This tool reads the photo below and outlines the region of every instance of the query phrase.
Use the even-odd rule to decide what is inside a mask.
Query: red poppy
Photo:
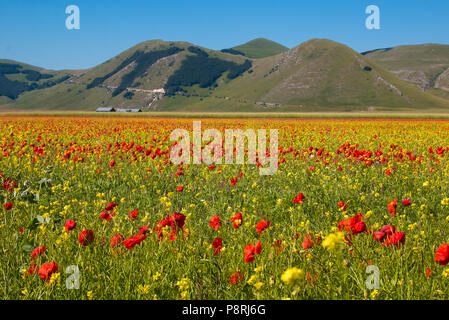
[[[76,222],[73,220],[68,219],[65,224],[65,228],[66,232],[70,232],[69,231],[74,229],[76,226]]]
[[[115,248],[119,246],[120,246],[124,239],[122,235],[118,233],[118,234],[115,235],[111,237],[111,248]]]
[[[240,281],[242,281],[244,277],[242,273],[239,271],[234,272],[231,276],[229,280],[231,284],[235,285]]]
[[[38,269],[34,261],[35,260],[32,260],[30,266],[31,267],[27,270],[27,274],[33,274],[38,272]]]
[[[259,222],[255,227],[258,234],[261,234],[263,230],[264,230],[270,226],[271,222],[268,220],[263,220]]]
[[[8,202],[10,203],[5,203],[3,206],[6,211],[8,211],[12,209],[13,207],[13,202]]]
[[[220,216],[213,216],[210,221],[209,226],[211,226],[215,231],[219,229],[221,227],[222,223],[220,221]]]
[[[358,214],[351,218],[339,221],[338,223],[338,227],[339,231],[344,231],[352,233],[352,235],[355,235],[366,231],[366,227],[365,222],[360,219],[363,217],[361,213],[358,213]]]
[[[386,234],[384,233],[386,232],[380,231],[375,231],[373,236],[374,240],[379,241],[383,241],[384,238]]]
[[[403,198],[402,203],[404,206],[408,206],[412,204],[411,200],[409,199],[404,199]]]
[[[115,160],[111,160],[109,165],[111,169],[112,168],[114,167],[116,163]]]
[[[260,254],[262,250],[262,247],[260,241],[254,246],[253,244],[249,244],[245,246],[244,251],[244,256],[245,254],[244,261],[247,263],[254,261],[254,254]]]
[[[101,219],[108,221],[112,219],[112,215],[110,214],[106,211],[105,211],[101,213],[100,216]]]
[[[106,208],[104,210],[108,211],[112,211],[114,208],[118,206],[118,204],[113,202],[110,202]]]
[[[178,192],[182,192],[184,190],[183,186],[178,186],[176,190]]]
[[[93,230],[87,229],[89,230],[83,230],[83,231],[79,233],[79,238],[78,236],[79,243],[83,246],[87,246],[94,241],[94,235],[92,231]]]
[[[255,247],[255,251],[253,251],[257,254],[260,254],[262,250],[262,246],[260,241],[258,241]]]
[[[34,259],[39,257],[46,252],[46,248],[47,247],[43,246],[39,248],[36,248],[32,251],[31,256]]]
[[[142,241],[146,239],[147,235],[138,234],[138,235],[131,237],[124,241],[123,243],[126,248],[130,250],[133,249],[134,246],[141,243]]]
[[[390,235],[394,233],[395,231],[395,227],[391,225],[387,225],[383,227],[382,227],[381,231],[388,235]]]
[[[349,204],[345,203],[342,199],[337,205],[342,211],[345,211],[347,209],[348,205]]]
[[[303,193],[301,193],[297,195],[293,200],[294,203],[302,203],[305,199],[305,195],[304,197]]]
[[[305,233],[304,239],[302,243],[302,247],[305,249],[311,248],[313,245],[317,244],[321,241],[321,237],[319,237],[319,236],[314,239],[315,238],[311,235],[307,233],[306,235]]]
[[[179,229],[183,229],[183,227],[185,223],[186,216],[181,213],[174,212],[172,216],[175,222]]]
[[[388,211],[390,214],[390,215],[394,216],[396,215],[397,203],[397,199],[394,199],[394,201],[390,201],[388,205]]]
[[[405,242],[405,234],[402,232],[396,232],[389,236],[388,235],[385,241],[383,243],[384,246],[388,246],[389,247],[393,245],[395,246],[399,246],[404,244]]]
[[[426,268],[426,274],[425,272],[426,277],[430,278],[432,274],[432,272],[430,268]]]
[[[247,263],[251,262],[254,260],[255,246],[253,244],[249,244],[245,246],[244,252],[245,258],[244,256],[244,261]]]
[[[39,272],[40,277],[48,282],[49,282],[52,274],[58,271],[58,266],[56,262],[52,262],[50,263],[45,263],[40,267]]]
[[[238,229],[240,226],[243,220],[242,215],[242,213],[238,213],[233,217],[231,218],[231,222],[235,222],[234,223],[233,225],[234,229]]]
[[[449,245],[447,244],[441,244],[437,250],[436,253],[435,258],[435,262],[436,262],[441,265],[447,265],[449,262]]]
[[[139,210],[137,209],[132,211],[128,214],[128,215],[131,220],[133,220],[137,218]]]
[[[220,252],[221,251],[223,242],[221,238],[217,238],[213,240],[212,247],[215,249],[214,252],[215,255],[218,255]]]

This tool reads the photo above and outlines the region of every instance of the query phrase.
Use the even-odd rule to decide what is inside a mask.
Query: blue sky
[[[294,0],[230,0],[224,1],[208,0],[126,0],[53,0],[17,0],[0,2],[0,58],[11,59],[51,69],[75,69],[92,67],[105,61],[140,42],[153,39],[171,41],[182,40],[212,49],[228,48],[259,37],[267,38],[289,47],[293,47],[311,38],[326,38],[343,43],[360,52],[367,50],[404,44],[435,43],[449,44],[449,0],[412,1],[408,0],[316,0],[312,1]],[[368,30],[365,26],[365,8],[369,5],[376,5],[380,8],[381,30]],[[77,5],[80,9],[81,30],[67,30],[65,26],[66,15],[65,8],[70,5]]]

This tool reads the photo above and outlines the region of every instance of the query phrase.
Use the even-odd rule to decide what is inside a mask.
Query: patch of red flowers
[[[83,230],[83,231],[79,233],[79,238],[78,236],[79,243],[83,246],[87,246],[94,241],[94,235],[92,231],[93,230],[87,229],[89,230]]]
[[[247,263],[253,262],[255,258],[254,257],[255,254],[260,254],[262,250],[262,247],[260,241],[257,241],[259,242],[255,245],[253,244],[249,244],[245,246],[244,251],[244,256],[245,254],[244,261]]]
[[[305,195],[304,197],[303,193],[298,194],[293,200],[293,204],[294,203],[298,204],[303,202],[305,199]]]
[[[439,264],[440,265],[447,265],[449,262],[449,245],[447,244],[441,244],[437,250],[435,256],[435,262]]]
[[[321,239],[321,237],[319,236],[315,237],[307,233],[306,235],[305,233],[304,239],[302,243],[303,250],[304,249],[308,249],[317,244],[320,243]]]
[[[337,205],[342,211],[346,211],[347,207],[348,207],[348,203],[345,203],[342,199]]]
[[[223,242],[222,238],[217,238],[213,240],[212,246],[215,250],[214,251],[214,255],[218,255],[220,252],[222,248]]]
[[[412,204],[411,200],[409,199],[402,199],[402,203],[404,206],[408,206]]]
[[[13,202],[7,202],[9,203],[5,203],[3,206],[6,211],[8,211],[12,209],[13,207]]]
[[[76,222],[74,220],[68,219],[65,224],[65,228],[66,232],[70,232],[69,231],[74,229],[76,226]]]
[[[168,237],[170,241],[174,241],[176,238],[176,234],[178,230],[183,230],[183,229],[185,222],[186,217],[181,213],[178,213],[174,212],[171,216],[167,216],[165,219],[161,219],[158,223],[154,231],[157,232],[157,237],[159,241],[161,241],[163,237],[163,230],[165,227],[169,227],[172,229],[171,232]]]
[[[263,230],[267,229],[270,225],[272,223],[268,220],[263,220],[259,222],[255,227],[258,234],[261,234]]]
[[[118,206],[118,204],[113,202],[110,202],[106,208],[104,210],[108,211],[112,211],[114,208]]]
[[[40,277],[48,282],[49,282],[52,274],[58,271],[58,266],[56,262],[51,262],[49,263],[45,263],[40,267],[39,272]]]
[[[100,218],[107,221],[111,220],[113,215],[116,215],[113,213],[111,214],[106,211],[105,211],[100,214]]]
[[[365,222],[360,219],[364,216],[360,213],[358,213],[358,214],[351,218],[339,221],[338,223],[338,227],[339,231],[344,231],[350,233],[351,235],[355,235],[364,232],[366,232],[366,226]]]
[[[235,222],[234,223],[233,225],[234,229],[238,229],[243,221],[242,213],[238,213],[233,217],[231,218],[231,222]]]
[[[118,233],[118,234],[115,235],[111,237],[111,248],[115,248],[120,246],[124,239],[122,235]]]
[[[388,205],[388,211],[390,215],[395,216],[397,211],[397,199],[394,199],[394,201],[390,201]]]
[[[404,245],[405,241],[405,234],[402,232],[395,232],[391,235],[387,236],[383,244],[385,246],[391,247],[392,246],[399,246]]]
[[[129,213],[128,215],[131,220],[135,220],[137,218],[139,210],[137,209],[135,210],[134,210],[130,212]]]
[[[395,231],[395,227],[391,225],[387,225],[383,227],[382,226],[381,230],[377,231],[374,232],[374,237],[373,235],[374,240],[379,241],[381,242],[385,240],[386,236],[388,236],[392,235]]]
[[[46,252],[46,248],[45,246],[41,246],[43,247],[36,248],[31,252],[31,256],[34,260],[35,259],[39,257]]]
[[[213,216],[210,221],[208,225],[212,227],[214,231],[218,230],[221,227],[222,223],[220,221],[220,216]]]
[[[133,249],[135,245],[139,244],[148,237],[146,236],[148,235],[144,235],[142,231],[140,233],[134,236],[128,238],[127,240],[123,241],[124,246],[128,249],[131,250]]]
[[[230,277],[229,282],[234,285],[235,285],[239,282],[243,280],[244,278],[243,274],[239,271],[235,271]]]

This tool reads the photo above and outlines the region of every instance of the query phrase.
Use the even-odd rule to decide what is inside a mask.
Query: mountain
[[[226,52],[243,55],[249,58],[258,59],[276,55],[289,50],[288,48],[282,45],[267,39],[262,38],[258,38],[244,44],[234,47],[230,49],[225,49],[221,52]]]
[[[372,61],[343,44],[323,39],[312,39],[294,48],[273,56],[255,59],[240,54],[210,50],[185,42],[167,42],[156,40],[140,43],[98,66],[87,70],[51,71],[35,68],[39,73],[52,75],[56,82],[51,85],[34,87],[15,96],[0,98],[0,110],[94,110],[99,107],[143,108],[147,110],[176,111],[279,111],[355,111],[448,110],[449,101],[422,91],[406,81],[402,80]],[[24,83],[27,73],[10,73],[8,64],[16,64],[3,62],[6,73],[2,75],[10,82],[18,81],[13,78],[18,76]],[[37,84],[45,83],[46,79],[38,79]],[[23,64],[21,69],[32,69]],[[0,80],[0,91],[3,88]]]
[[[248,67],[247,58],[202,48],[185,42],[166,42],[159,40],[153,40],[138,44],[102,64],[91,69],[79,71],[61,84],[44,90],[25,92],[17,99],[3,107],[10,109],[22,109],[75,110],[94,110],[98,107],[112,106],[126,108],[137,108],[149,106],[163,98],[165,90],[168,96],[174,90],[178,90],[180,85],[206,87],[213,85],[216,79],[224,73],[231,74],[237,72],[239,67]]]
[[[252,68],[240,77],[230,82],[223,83],[214,90],[213,97],[224,97],[228,100],[245,104],[250,104],[254,103],[266,110],[342,111],[363,110],[415,110],[448,108],[449,102],[424,92],[380,67],[347,46],[326,39],[312,39],[284,53],[271,57],[254,60]],[[164,101],[165,108],[169,110],[179,108],[185,111],[189,110],[203,111],[207,105],[219,105],[216,101],[203,99],[202,103],[192,101],[188,103],[179,98],[183,102],[169,101]]]
[[[423,44],[421,45],[410,45],[374,50],[362,53],[368,58],[404,80],[408,81],[423,90],[449,99],[449,45],[435,44]]]
[[[0,59],[0,104],[4,103],[8,103],[18,98],[22,93],[36,90],[40,90],[52,87],[66,80],[70,77],[68,71],[52,71],[11,60],[4,60]]]

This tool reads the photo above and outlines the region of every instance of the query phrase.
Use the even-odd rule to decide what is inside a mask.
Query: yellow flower
[[[342,232],[335,232],[337,233],[332,233],[327,236],[322,243],[323,247],[331,251],[336,250],[340,248],[341,244],[343,244],[345,239],[344,237],[344,233]]]
[[[156,272],[152,277],[153,281],[157,281],[161,275],[159,272]]]
[[[90,300],[94,299],[93,298],[93,291],[88,291],[87,294],[87,298]]]
[[[289,268],[282,274],[281,279],[285,284],[290,285],[294,284],[299,280],[304,277],[304,271],[298,268],[294,267],[293,268]]]
[[[258,291],[263,285],[263,283],[261,282],[256,282],[258,283],[254,284],[254,286]]]
[[[54,273],[52,274],[51,275],[50,280],[50,284],[54,284],[58,282],[59,282],[60,277],[60,273]]]
[[[138,291],[143,294],[148,294],[150,289],[150,285],[139,285],[138,287]]]
[[[370,298],[374,300],[378,296],[379,292],[379,291],[375,289],[371,292],[370,297]]]
[[[258,279],[258,277],[255,273],[255,275],[252,275],[247,282],[250,285],[252,285],[256,283]]]
[[[262,267],[260,266],[256,268],[255,267],[254,272],[256,272],[257,273],[262,271]]]
[[[449,276],[449,268],[445,268],[447,269],[444,269],[442,273],[443,277],[448,278]]]
[[[179,291],[187,291],[189,289],[190,285],[190,280],[188,278],[184,278],[182,279],[176,283],[176,287],[177,285],[179,289]]]

